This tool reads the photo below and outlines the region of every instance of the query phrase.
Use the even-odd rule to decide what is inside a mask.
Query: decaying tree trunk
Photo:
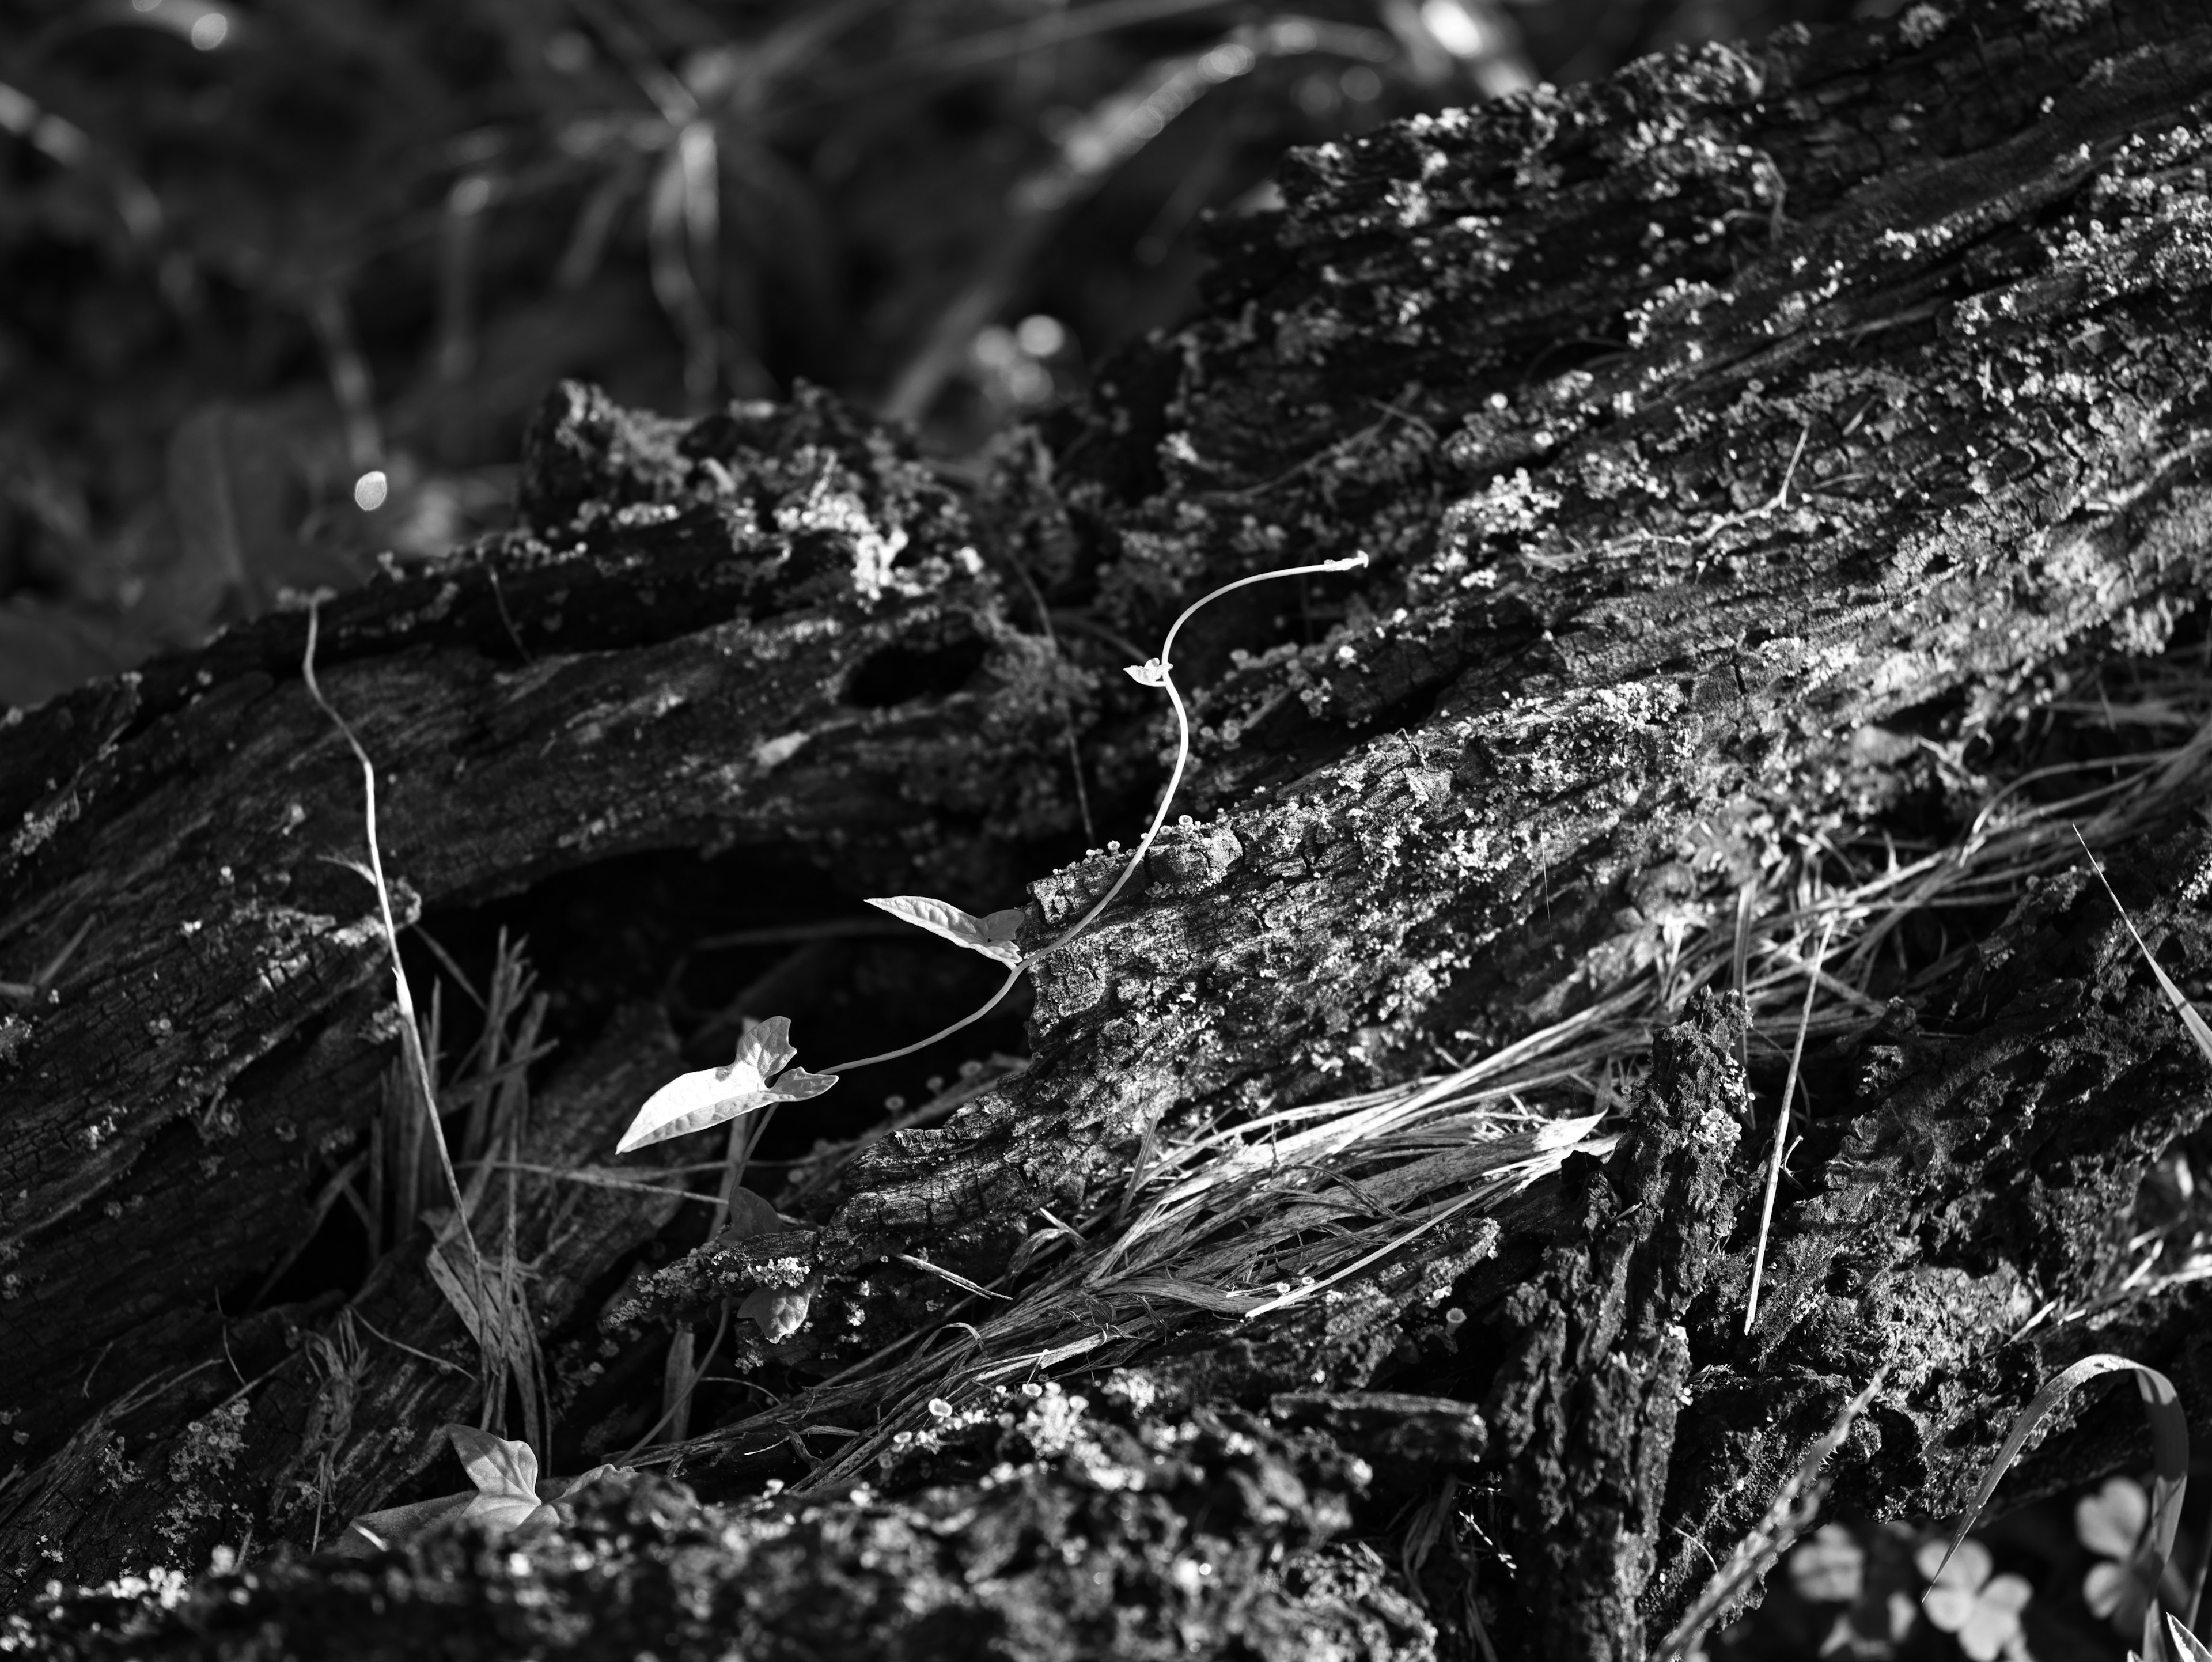
[[[51,983],[0,1020],[0,1580],[52,1653],[187,1653],[211,1635],[357,1655],[594,1646],[605,1654],[1468,1656],[1477,1615],[1501,1657],[1635,1657],[1660,1644],[1847,1398],[1883,1379],[1831,1470],[1837,1498],[1883,1516],[1955,1513],[2020,1404],[2077,1355],[2114,1348],[2172,1372],[2200,1425],[2212,1391],[2194,1294],[2111,1300],[2145,1170],[2203,1116],[2204,1068],[2087,870],[2045,880],[1928,990],[1831,1027],[1808,1055],[1817,1117],[1790,1160],[1755,1326],[1742,1331],[1781,1059],[1749,1046],[1733,993],[1636,1006],[1660,1025],[1606,1160],[1512,1143],[1536,1179],[1479,1207],[1436,1203],[1498,1175],[1482,1148],[1443,1148],[1267,1203],[1308,1208],[1297,1241],[1397,1218],[1398,1238],[1323,1288],[1237,1278],[1238,1236],[1133,1269],[1107,1250],[1162,1160],[1197,1178],[1237,1123],[1402,1082],[1607,1009],[1735,913],[1800,838],[1961,819],[1964,744],[2117,653],[2156,651],[2202,597],[2212,534],[2212,18],[2156,4],[1911,9],[1894,27],[1648,60],[1605,83],[1408,124],[1292,162],[1283,209],[1230,227],[1204,316],[1119,362],[1087,406],[1024,437],[965,490],[822,398],[663,423],[562,389],[532,435],[518,529],[435,574],[393,574],[320,609],[318,673],[379,768],[383,856],[408,914],[428,921],[647,851],[695,851],[721,870],[799,852],[846,893],[979,897],[1030,877],[1030,949],[1079,916],[1122,856],[1024,866],[1079,825],[1068,741],[1127,819],[1160,777],[1161,707],[1116,671],[1217,582],[1366,549],[1364,572],[1243,588],[1198,614],[1174,654],[1194,740],[1176,822],[1090,934],[1036,965],[1028,1067],[982,1080],[956,1113],[800,1167],[779,1231],[653,1255],[679,1202],[635,1189],[520,1181],[513,1225],[557,1412],[580,1413],[688,1322],[768,1288],[784,1316],[735,1323],[731,1364],[789,1387],[580,1493],[560,1532],[500,1552],[466,1532],[404,1543],[382,1567],[288,1557],[366,1509],[457,1486],[434,1428],[482,1408],[477,1343],[428,1273],[429,1228],[399,1245],[354,1299],[218,1308],[295,1249],[386,1109],[396,1025],[362,850],[359,770],[300,677],[308,618],[295,611],[0,725],[0,981]],[[523,1172],[600,1166],[635,1104],[684,1064],[658,1014],[636,1003],[552,1063],[515,1148]],[[2185,989],[2212,959],[2197,742],[2110,858],[2120,898]],[[254,1557],[161,1613],[40,1594],[251,1543]],[[2021,1496],[2113,1469],[2133,1427],[2089,1413],[2021,1470]],[[474,1196],[479,1240],[508,1227],[505,1187]]]

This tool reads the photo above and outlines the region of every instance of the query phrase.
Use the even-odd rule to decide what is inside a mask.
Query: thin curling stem
[[[889,1052],[836,1064],[816,1071],[826,1074],[836,1074],[911,1055],[978,1021],[996,1008],[1013,988],[1026,965],[1026,962],[1013,966],[1001,986],[985,1004],[965,1017],[927,1038]]]
[[[1366,567],[1370,560],[1364,550],[1347,558],[1249,575],[1216,588],[1186,607],[1170,627],[1163,642],[1160,657],[1161,685],[1170,698],[1178,725],[1178,746],[1175,766],[1153,819],[1118,879],[1079,920],[1058,939],[1024,958],[1020,967],[1026,968],[1068,944],[1097,918],[1133,875],[1164,825],[1189,758],[1189,733],[1187,711],[1171,677],[1171,654],[1174,641],[1182,626],[1203,606],[1237,588],[1279,577],[1315,573],[1331,573]]]
[[[912,1055],[984,1018],[1003,1001],[1023,972],[1071,942],[1099,916],[1133,876],[1164,825],[1188,763],[1190,736],[1187,709],[1171,678],[1170,654],[1178,631],[1200,608],[1232,590],[1255,583],[1296,575],[1338,572],[1367,566],[1369,557],[1363,550],[1351,557],[1249,575],[1215,588],[1185,608],[1167,631],[1158,660],[1159,684],[1170,699],[1177,725],[1178,742],[1174,766],[1153,819],[1117,879],[1082,916],[1056,940],[1016,962],[1001,987],[982,1007],[935,1034],[891,1051],[832,1065],[817,1071],[836,1074]]]

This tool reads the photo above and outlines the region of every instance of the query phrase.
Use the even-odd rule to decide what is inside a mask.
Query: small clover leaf
[[[1852,1604],[1858,1599],[1863,1588],[1866,1555],[1856,1537],[1845,1526],[1832,1522],[1821,1527],[1790,1554],[1789,1574],[1798,1595],[1810,1603]]]
[[[2107,1619],[2118,1632],[2131,1635],[2139,1630],[2153,1591],[2132,1567],[2150,1516],[2150,1499],[2141,1484],[2124,1475],[2109,1477],[2096,1495],[2081,1498],[2074,1508],[2077,1539],[2100,1558],[2087,1572],[2083,1588],[2085,1602],[2093,1614]]]
[[[797,1053],[788,1042],[789,1020],[779,1016],[760,1023],[738,1041],[732,1064],[685,1074],[660,1088],[642,1106],[617,1147],[620,1154],[696,1130],[704,1129],[772,1104],[807,1099],[830,1090],[836,1082],[836,1074],[814,1074],[792,1065]]]
[[[1810,1604],[1828,1606],[1834,1611],[1818,1654],[1834,1662],[1887,1662],[1896,1656],[1922,1614],[1911,1591],[1918,1585],[1910,1562],[1911,1534],[1897,1525],[1875,1525],[1857,1529],[1831,1522],[1802,1541],[1787,1561],[1790,1579],[1797,1595]]]
[[[1974,1662],[1990,1662],[2016,1647],[2022,1629],[2020,1613],[2033,1595],[2027,1580],[2013,1574],[1993,1574],[1994,1561],[1987,1547],[1976,1538],[1966,1538],[1945,1562],[1945,1542],[1933,1536],[1917,1549],[1915,1562],[1933,1582],[1923,1604],[1931,1625],[1954,1635],[1962,1652]]]
[[[1018,965],[1022,955],[1013,942],[1025,919],[1025,912],[1020,908],[1005,909],[978,917],[949,904],[925,897],[869,898],[866,903],[951,941],[1008,965]]]
[[[1161,686],[1166,685],[1170,666],[1161,659],[1154,658],[1139,666],[1125,666],[1125,673],[1139,684],[1150,686]]]

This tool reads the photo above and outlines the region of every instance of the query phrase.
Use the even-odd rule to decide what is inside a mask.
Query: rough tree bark
[[[1036,969],[1030,1061],[950,1117],[829,1160],[786,1202],[795,1228],[641,1268],[675,1202],[627,1190],[524,1184],[516,1233],[557,1398],[572,1409],[667,1319],[765,1288],[805,1296],[796,1331],[734,1341],[805,1389],[686,1445],[683,1482],[639,1474],[587,1490],[559,1536],[502,1553],[465,1534],[410,1543],[380,1568],[263,1558],[155,1613],[36,1598],[43,1583],[205,1562],[217,1543],[307,1545],[368,1507],[441,1489],[434,1428],[476,1415],[475,1350],[411,1239],[356,1298],[224,1313],[214,1297],[279,1261],[381,1114],[394,1035],[381,941],[359,879],[359,775],[299,679],[307,619],[291,612],[0,725],[0,979],[27,984],[75,941],[52,987],[0,1020],[0,1411],[17,1465],[0,1492],[0,1570],[34,1650],[184,1653],[216,1633],[248,1654],[597,1647],[605,1654],[1466,1656],[1474,1607],[1505,1657],[1638,1657],[1668,1631],[1841,1404],[1883,1367],[1885,1384],[1833,1466],[1838,1497],[1884,1516],[1955,1512],[2019,1404],[2075,1356],[2114,1348],[2172,1372],[2198,1424],[2212,1400],[2199,1300],[2185,1291],[2107,1306],[2096,1328],[2027,1319],[2112,1290],[2145,1169],[2203,1118],[2203,1066],[2086,875],[2043,882],[1937,987],[1814,1048],[1814,1123],[1793,1161],[1756,1328],[1741,1331],[1777,1067],[1743,1058],[1741,1006],[1705,991],[1670,1014],[1609,1160],[1575,1157],[1501,1209],[1457,1215],[1316,1299],[1259,1317],[1242,1288],[1126,1287],[1030,1337],[1069,1388],[1000,1404],[863,1475],[817,1462],[860,1420],[927,1428],[937,1409],[839,1370],[947,1319],[944,1272],[1020,1291],[1047,1225],[1097,1214],[1154,1154],[1237,1118],[1399,1081],[1600,1006],[1697,927],[1724,930],[1782,834],[1954,817],[1932,757],[2113,652],[2156,650],[2204,591],[2212,308],[2212,20],[2156,3],[1910,9],[1896,27],[1680,55],[1294,158],[1281,210],[1227,228],[1203,316],[1111,367],[1090,404],[1012,443],[964,490],[823,398],[665,423],[563,388],[532,435],[518,529],[434,574],[392,574],[321,610],[320,678],[381,769],[384,853],[410,916],[459,909],[646,850],[805,854],[849,893],[981,894],[1076,825],[1067,746],[1132,817],[1161,755],[1161,715],[1094,636],[1150,645],[1183,603],[1233,575],[1369,550],[1366,572],[1235,594],[1199,616],[1176,654],[1196,741],[1178,825],[1090,935]],[[541,1167],[602,1157],[642,1093],[682,1065],[665,1025],[635,1008],[551,1068],[524,1154]],[[2212,835],[2181,817],[2112,852],[2121,898],[2185,988],[2212,959]],[[2110,1470],[2131,1450],[2125,1421],[2087,1414],[2022,1470],[2021,1496]],[[1036,878],[1024,945],[1048,940],[1117,869],[1104,852]],[[1432,1549],[1459,1492],[1483,1498],[1512,1568]],[[1090,636],[1045,630],[1038,600],[1085,604]],[[2197,744],[2166,781],[2175,810],[2201,788]]]

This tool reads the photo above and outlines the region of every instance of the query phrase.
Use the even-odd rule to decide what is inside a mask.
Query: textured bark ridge
[[[1642,1604],[1658,1548],[1679,1403],[1687,1394],[1692,1358],[1686,1319],[1709,1283],[1744,1187],[1737,1154],[1750,1100],[1737,1054],[1743,1038],[1741,1005],[1699,993],[1680,1026],[1655,1037],[1651,1083],[1634,1109],[1626,1140],[1603,1166],[1588,1156],[1571,1157],[1560,1178],[1562,1203],[1573,1224],[1569,1240],[1547,1252],[1541,1272],[1508,1298],[1499,1324],[1510,1347],[1492,1391],[1497,1440],[1511,1463],[1522,1535],[1547,1561],[1532,1576],[1531,1654],[1639,1659],[1646,1652]]]
[[[430,1229],[402,1241],[362,1291],[223,1311],[307,1235],[386,1109],[394,1026],[360,849],[359,772],[301,684],[299,612],[0,723],[0,982],[52,981],[0,1022],[0,1564],[32,1652],[276,1654],[290,1638],[350,1656],[459,1647],[686,1654],[1470,1656],[1482,1626],[1504,1657],[1632,1657],[1672,1629],[1835,1411],[1883,1367],[1887,1383],[1829,1470],[1838,1497],[1886,1517],[1955,1511],[2021,1403],[2077,1355],[2114,1348],[2173,1373],[2198,1424],[2212,1401],[2195,1294],[2121,1290],[2144,1172],[2202,1119],[2205,1072],[2099,886],[2079,872],[2041,880],[1930,980],[1820,1030],[1754,1329],[1741,1329],[1782,1062],[1729,995],[1666,995],[1686,941],[1726,940],[1738,903],[1824,837],[1963,835],[2030,709],[2189,625],[2212,545],[2212,21],[2160,4],[1911,9],[1897,27],[1681,54],[1294,157],[1279,210],[1227,227],[1203,314],[1109,367],[1091,403],[1004,443],[984,478],[951,484],[887,434],[814,394],[678,424],[560,389],[532,438],[519,528],[435,573],[395,571],[321,608],[319,675],[380,769],[384,855],[410,917],[521,904],[659,854],[700,873],[812,868],[836,892],[981,897],[1028,880],[1032,950],[1079,916],[1123,857],[1080,848],[1070,746],[1112,825],[1138,822],[1167,736],[1157,695],[1121,677],[1187,602],[1230,577],[1367,550],[1364,572],[1243,588],[1200,614],[1176,648],[1194,749],[1178,822],[1094,929],[1036,967],[1027,1068],[982,1075],[950,1118],[820,1153],[778,1197],[787,1228],[698,1242],[664,1196],[527,1175],[473,1196],[479,1238],[514,1228],[565,1470],[619,1453],[674,1323],[767,1294],[722,1355],[770,1398],[639,1458],[681,1472],[604,1480],[512,1552],[466,1531],[407,1546],[376,1569],[296,1557],[355,1512],[452,1488],[435,1425],[475,1415],[477,1346],[427,1276]],[[1649,1078],[1612,1108],[1606,1159],[1516,1144],[1530,1180],[1444,1216],[1437,1201],[1496,1178],[1495,1148],[1427,1147],[1336,1179],[1234,1172],[1235,1224],[1196,1221],[1171,1262],[1109,1263],[1109,1242],[1243,1123],[1395,1087],[1642,989]],[[2187,990],[2212,977],[2212,835],[2180,813],[2201,794],[2205,746],[2191,740],[2107,850],[2116,887],[2162,965]],[[544,1065],[518,1168],[605,1165],[627,1114],[685,1060],[635,983],[617,1015]],[[1274,1263],[1386,1219],[1420,1229],[1311,1289],[1249,1275],[1262,1202],[1286,1219]],[[251,1538],[255,1556],[161,1610],[40,1590],[179,1565]],[[2132,1432],[2087,1410],[2022,1469],[2019,1495],[2114,1469]],[[1587,1114],[1590,1087],[1553,1082],[1533,1102]],[[1472,1507],[1511,1571],[1455,1520]]]

